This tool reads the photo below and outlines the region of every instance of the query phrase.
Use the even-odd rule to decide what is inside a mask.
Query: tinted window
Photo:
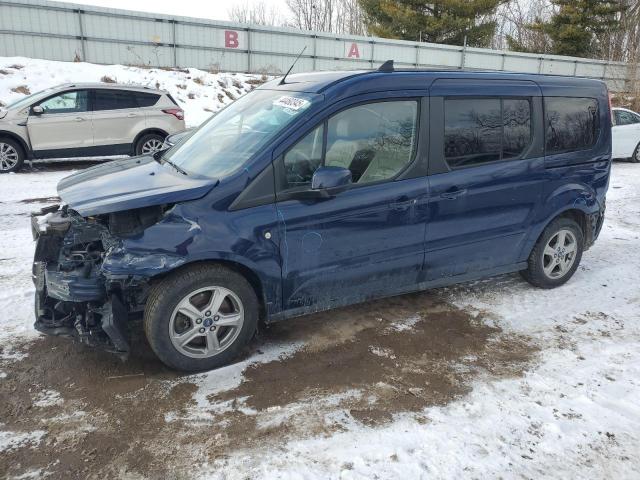
[[[308,134],[284,155],[284,160],[287,184],[292,187],[310,184],[315,170],[321,165],[342,167],[351,170],[353,183],[367,183],[389,179],[395,176],[411,162],[415,151],[418,108],[417,101],[390,101],[360,105],[343,111],[330,118],[326,123],[327,133],[326,152],[322,158],[324,126],[320,126]]]
[[[640,116],[630,112],[622,110],[616,110],[615,113],[616,121],[616,125],[620,126],[633,124],[640,123]]]
[[[501,104],[499,99],[456,99],[445,101],[445,138],[444,151],[448,164],[452,167],[495,161],[501,159],[501,145],[502,125]]]
[[[324,135],[324,123],[309,133],[284,155],[284,161],[287,185],[291,187],[302,185],[310,183],[314,172],[322,163],[322,155]]]
[[[504,159],[520,157],[531,142],[532,133],[531,124],[531,110],[529,101],[522,99],[505,99],[503,102],[503,117],[504,123],[502,155]]]
[[[160,97],[160,95],[156,94],[141,92],[134,92],[138,107],[147,107],[155,105]]]
[[[474,165],[501,160],[520,157],[531,142],[531,113],[530,102],[525,99],[466,99],[445,99],[445,128],[444,151],[447,162],[451,168]]]
[[[94,110],[111,110],[122,109],[137,108],[138,106],[135,94],[131,92],[116,90],[105,90],[95,90]]]
[[[59,113],[71,113],[86,112],[88,109],[88,91],[71,91],[69,92],[65,92],[45,100],[38,105],[44,109],[44,113],[50,114]]]
[[[598,105],[596,99],[585,98],[549,97],[545,99],[546,131],[546,153],[551,154],[588,149],[594,145],[597,139],[599,132]]]

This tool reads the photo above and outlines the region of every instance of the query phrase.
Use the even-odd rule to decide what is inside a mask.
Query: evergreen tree
[[[552,4],[558,8],[547,22],[537,21],[531,28],[547,34],[551,41],[552,53],[562,55],[593,58],[602,56],[604,48],[599,41],[599,36],[620,29],[621,16],[626,9],[626,2],[621,0],[552,0]]]
[[[507,0],[359,0],[365,15],[365,21],[370,33],[377,36],[415,41],[419,40],[435,43],[462,45],[466,36],[468,46],[483,47],[489,45],[495,33],[496,23],[490,16],[495,13],[498,6]]]

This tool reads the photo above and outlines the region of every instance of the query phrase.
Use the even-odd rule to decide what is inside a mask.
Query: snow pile
[[[213,73],[193,68],[175,69],[144,68],[120,65],[102,65],[80,62],[63,62],[17,57],[0,57],[0,106],[10,104],[28,95],[59,84],[93,82],[116,83],[162,89],[171,94],[185,112],[185,119],[187,126],[197,126],[214,113],[267,80],[267,76],[230,73]]]

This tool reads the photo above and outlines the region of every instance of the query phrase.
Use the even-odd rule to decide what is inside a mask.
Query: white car
[[[0,110],[0,173],[14,172],[20,169],[25,159],[120,155],[124,154],[135,155],[149,154],[161,149],[165,137],[185,129],[184,112],[170,95],[163,91],[146,88],[112,84],[97,83],[60,85],[26,97]]]
[[[612,130],[612,158],[617,159],[628,159],[636,163],[640,162],[640,114],[624,108],[612,108],[613,123]]]

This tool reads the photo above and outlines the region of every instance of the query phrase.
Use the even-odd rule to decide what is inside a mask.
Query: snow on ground
[[[193,68],[177,69],[142,68],[133,66],[115,65],[101,65],[82,62],[63,62],[17,57],[0,57],[0,106],[8,105],[24,97],[50,87],[66,83],[101,82],[119,83],[160,89],[169,92],[185,112],[185,122],[189,127],[198,125],[214,113],[266,80],[267,76],[230,73],[213,73]]]
[[[597,244],[585,254],[576,276],[563,287],[547,291],[535,289],[513,274],[436,291],[444,300],[511,334],[527,337],[539,350],[533,363],[521,376],[503,376],[486,372],[474,378],[470,393],[446,405],[431,407],[417,413],[396,413],[390,423],[366,426],[340,407],[342,399],[360,394],[349,389],[338,394],[322,395],[269,410],[257,418],[260,428],[276,428],[284,419],[301,418],[310,411],[322,414],[328,424],[340,417],[340,429],[331,433],[295,435],[283,431],[282,443],[242,448],[189,470],[189,478],[233,480],[248,478],[284,479],[445,478],[640,478],[640,254],[640,166],[616,162],[613,166],[606,222]],[[33,249],[28,212],[53,202],[56,182],[71,171],[38,171],[0,177],[0,351],[19,362],[22,343],[34,341],[31,271]],[[255,415],[255,411],[243,405],[243,398],[219,403],[214,394],[235,388],[244,381],[247,369],[257,362],[270,362],[292,354],[302,346],[285,340],[260,346],[260,354],[224,369],[189,377],[195,389],[189,396],[191,402],[168,412],[163,419],[168,426],[211,422],[211,411],[222,413],[235,409],[243,415]],[[43,430],[17,431],[3,427],[0,418],[0,453],[32,448],[49,438]],[[32,392],[32,402],[37,411],[63,409],[59,421],[71,423],[65,391],[52,384]],[[390,331],[409,333],[420,317],[407,314],[406,319],[391,322],[386,328]],[[370,351],[377,359],[403,355],[371,344]],[[9,362],[0,373],[0,389],[12,371]],[[82,431],[98,428],[87,424]],[[180,382],[168,381],[169,388]]]
[[[478,378],[469,396],[448,406],[426,409],[427,424],[417,421],[415,415],[399,414],[391,425],[372,429],[355,423],[346,431],[333,436],[292,440],[275,453],[268,447],[261,451],[241,451],[229,458],[206,466],[200,478],[212,479],[253,478],[303,479],[312,478],[559,478],[640,478],[640,301],[640,168],[631,164],[615,164],[609,193],[607,219],[597,244],[584,255],[579,271],[566,286],[548,291],[534,289],[514,274],[442,290],[448,300],[473,312],[482,312],[504,330],[529,336],[541,348],[538,365],[517,379]]]

